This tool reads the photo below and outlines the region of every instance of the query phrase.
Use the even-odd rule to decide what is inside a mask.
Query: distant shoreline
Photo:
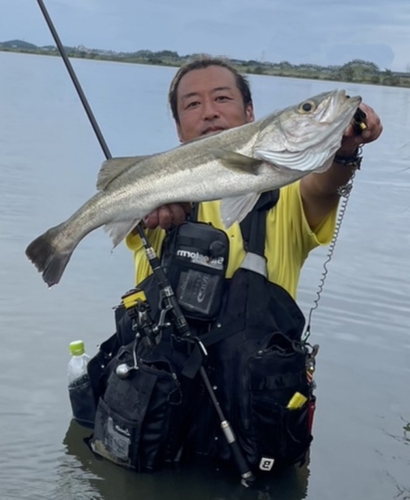
[[[360,60],[354,60],[342,66],[333,66],[325,67],[309,64],[293,65],[285,61],[280,63],[272,63],[256,61],[247,61],[235,59],[230,59],[231,63],[237,68],[239,72],[251,75],[263,75],[270,76],[344,82],[410,88],[410,73],[401,73],[388,70],[381,71],[374,63]],[[144,50],[133,53],[116,53],[112,51],[104,51],[91,49],[66,47],[66,52],[69,58],[85,59],[148,65],[159,66],[178,67],[185,63],[191,56],[180,57],[177,53],[167,50],[156,52]],[[49,56],[61,56],[55,46],[39,47],[20,41],[0,42],[0,51]],[[14,43],[29,46],[10,46]]]

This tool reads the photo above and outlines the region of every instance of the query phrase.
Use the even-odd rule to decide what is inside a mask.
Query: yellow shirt
[[[317,246],[329,244],[332,238],[335,226],[337,207],[332,211],[315,231],[311,230],[304,213],[300,192],[300,180],[281,189],[278,204],[267,212],[266,231],[265,256],[267,260],[268,277],[269,281],[276,283],[284,288],[295,298],[301,269],[310,251]],[[245,256],[241,231],[239,224],[233,224],[226,232],[230,240],[230,248],[229,263],[226,275],[229,279],[242,263]],[[136,285],[148,277],[152,272],[139,236],[131,234],[126,238],[126,243],[129,249],[134,252],[134,259],[136,271]],[[219,213],[220,201],[202,202],[199,208],[198,217],[199,221],[211,223],[218,229],[224,229]],[[154,230],[147,230],[147,236],[155,251],[159,254],[163,240],[166,232],[158,228]]]

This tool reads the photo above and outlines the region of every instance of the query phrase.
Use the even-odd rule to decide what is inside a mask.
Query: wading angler
[[[305,319],[295,300],[300,270],[313,248],[330,243],[333,237],[341,187],[346,186],[361,162],[359,146],[376,140],[383,129],[377,114],[358,97],[347,97],[343,90],[324,93],[255,121],[251,93],[247,79],[222,58],[198,57],[179,69],[170,85],[169,101],[181,145],[167,152],[141,157],[106,159],[98,178],[98,192],[67,220],[35,239],[25,251],[50,286],[59,282],[75,248],[88,233],[104,225],[116,244],[124,240],[135,262],[135,288],[124,295],[115,312],[116,332],[100,345],[100,350],[88,364],[89,383],[81,385],[72,395],[75,419],[93,429],[89,442],[93,453],[136,471],[154,471],[162,467],[198,458],[238,469],[245,485],[258,473],[266,474],[276,468],[304,463],[312,440],[313,417],[316,403],[313,376],[317,351],[304,339]]]

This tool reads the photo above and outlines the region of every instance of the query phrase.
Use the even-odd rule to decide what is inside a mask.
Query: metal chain
[[[328,273],[328,265],[332,259],[333,255],[347,207],[349,198],[353,187],[353,182],[358,169],[356,168],[352,171],[352,176],[346,184],[338,188],[338,193],[343,199],[341,203],[336,222],[334,234],[324,263],[322,275],[319,281],[318,290],[316,293],[317,296],[312,307],[309,312],[307,326],[304,335],[304,341],[306,342],[310,336],[311,332],[311,322],[313,313],[318,307],[321,296]]]

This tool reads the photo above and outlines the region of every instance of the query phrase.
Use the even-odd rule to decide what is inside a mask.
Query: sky
[[[252,59],[265,62],[288,61],[293,64],[309,63],[323,65],[341,65],[353,59],[362,59],[376,63],[381,70],[410,71],[410,0],[205,0],[43,0],[62,40],[65,45],[131,52],[143,49],[157,51],[166,49],[176,51],[180,55],[203,53],[247,60]],[[0,0],[0,41],[20,39],[42,46],[54,44],[36,0]]]

